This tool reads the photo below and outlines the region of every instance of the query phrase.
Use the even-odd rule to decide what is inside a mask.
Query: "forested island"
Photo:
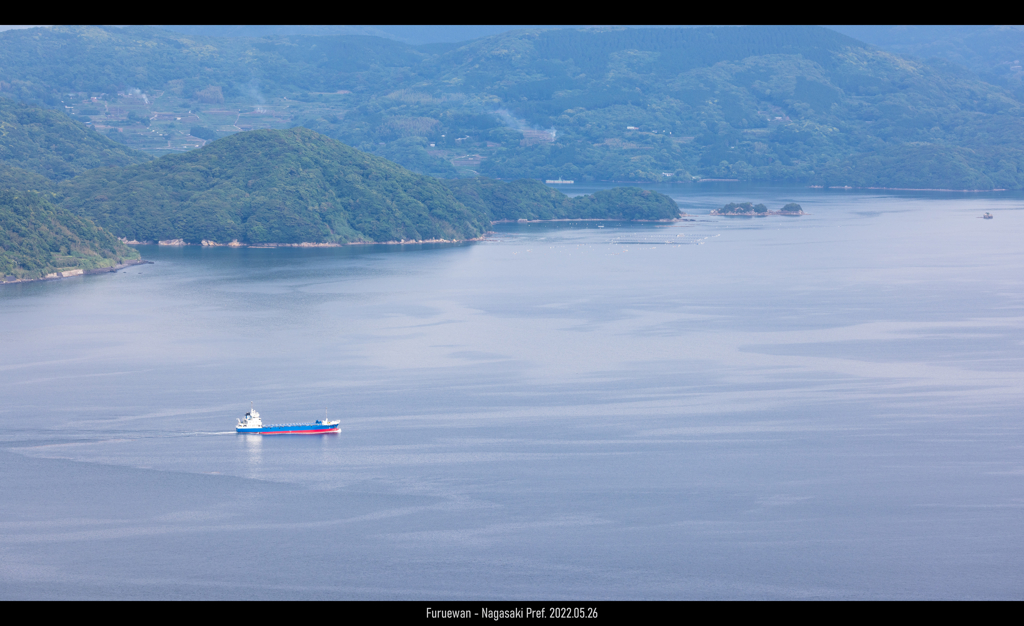
[[[486,214],[492,222],[528,220],[533,221],[578,219],[640,221],[665,221],[677,219],[680,215],[677,204],[664,194],[633,187],[620,187],[571,198],[539,181],[524,179],[505,182],[484,177],[449,180],[445,183],[464,204]]]
[[[270,243],[328,242],[336,243],[414,240],[459,240],[480,237],[490,225],[487,216],[461,205],[441,180],[416,174],[382,158],[370,155],[302,127],[284,131],[260,130],[233,135],[188,153],[169,155],[141,165],[93,170],[61,185],[62,206],[91,219],[114,234],[138,241],[183,240],[187,243],[213,242]]]
[[[728,203],[721,208],[712,210],[709,214],[717,216],[749,216],[762,217],[772,215],[799,216],[805,214],[800,204],[794,203],[788,203],[779,210],[771,211],[763,203],[754,204],[750,202],[742,203]]]
[[[542,218],[673,219],[680,215],[676,203],[663,194],[639,189],[617,189],[571,199],[537,181],[504,182],[487,179],[444,181],[412,172],[382,158],[370,155],[302,127],[283,131],[261,130],[237,134],[214,142],[202,149],[128,167],[97,169],[61,184],[62,206],[88,218],[117,235],[136,241],[181,240],[185,243],[349,243],[468,240],[484,235],[492,221]]]
[[[123,242],[219,245],[331,245],[390,242],[461,241],[482,237],[494,221],[529,219],[564,219],[671,220],[679,217],[678,205],[665,195],[637,188],[613,189],[571,199],[538,181],[522,180],[508,182],[484,178],[445,180],[418,174],[385,159],[358,150],[306,128],[249,131],[225,137],[197,150],[153,158],[118,144],[57,112],[0,99],[3,128],[0,144],[0,277],[7,282],[76,275],[139,261],[138,253]]]

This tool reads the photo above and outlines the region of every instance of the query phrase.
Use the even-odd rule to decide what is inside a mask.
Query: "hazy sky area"
[[[435,43],[453,43],[491,36],[512,30],[523,29],[584,28],[588,26],[568,25],[386,25],[235,25],[214,26],[192,25],[161,25],[157,27],[177,32],[215,36],[258,37],[273,35],[369,35],[389,38],[416,45]]]
[[[276,35],[370,35],[390,38],[412,44],[453,43],[486,37],[517,29],[588,28],[597,25],[401,25],[158,25],[156,27],[184,33],[214,36],[257,37]],[[907,43],[916,43],[920,40],[931,40],[941,32],[953,38],[968,31],[982,29],[984,26],[961,26],[951,25],[927,26],[842,25],[830,25],[826,27],[875,45]],[[684,25],[630,25],[629,28],[650,28],[688,26]],[[13,29],[38,27],[33,25],[0,25],[0,31]]]
[[[491,36],[512,30],[525,29],[592,28],[600,25],[427,25],[402,24],[398,25],[157,25],[156,27],[186,34],[226,37],[261,37],[275,35],[366,35],[384,37],[415,45],[438,43],[455,43]],[[893,50],[920,54],[920,46],[941,47],[948,40],[960,40],[979,35],[990,27],[982,25],[827,25],[827,27],[864,42]],[[663,28],[707,25],[628,25],[627,28]],[[0,25],[0,31],[13,29],[38,27],[27,25]],[[1007,25],[1000,29],[1021,31],[1022,26]],[[928,51],[941,56],[943,51],[936,49]]]
[[[161,25],[157,27],[177,32],[215,36],[258,37],[272,35],[314,34],[319,35],[351,34],[372,35],[390,38],[416,45],[435,43],[456,43],[495,35],[512,30],[527,29],[588,28],[598,27],[602,25],[405,25]],[[985,28],[976,26],[885,26],[861,25],[845,26],[826,26],[865,42],[877,45],[907,43],[934,39],[937,34],[955,36],[966,30]],[[662,28],[706,25],[629,25],[628,28]]]
[[[413,44],[442,43],[452,43],[490,36],[511,30],[522,29],[587,28],[587,25],[156,25],[156,27],[189,34],[199,34],[211,36],[257,37],[276,35],[370,35],[390,38]],[[34,25],[0,25],[0,31],[15,29],[41,27]]]

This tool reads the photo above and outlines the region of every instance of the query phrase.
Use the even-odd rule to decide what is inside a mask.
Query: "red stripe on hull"
[[[338,432],[341,429],[335,428],[330,429],[316,430],[283,431],[268,431],[257,433],[260,434],[266,435],[281,434],[318,434]]]

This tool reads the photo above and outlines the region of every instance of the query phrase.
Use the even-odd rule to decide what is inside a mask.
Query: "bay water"
[[[1012,193],[867,192],[698,184],[651,187],[673,195],[689,218],[675,223],[558,222],[499,225],[480,243],[247,249],[141,246],[148,263],[116,273],[0,287],[0,599],[1023,599],[1024,575],[1024,196]],[[232,430],[252,402],[267,424],[341,419],[342,433],[322,436],[250,436]],[[748,218],[710,216],[725,201],[801,202],[807,216]],[[575,185],[573,194],[602,187]]]

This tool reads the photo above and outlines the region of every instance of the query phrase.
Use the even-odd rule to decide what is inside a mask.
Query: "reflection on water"
[[[1024,577],[1024,493],[1020,407],[1024,398],[1024,252],[1019,245],[1024,218],[1020,196],[833,192],[806,189],[665,185],[694,221],[656,224],[574,222],[499,225],[485,242],[454,245],[362,246],[321,249],[142,248],[154,263],[120,273],[0,288],[0,370],[3,374],[0,441],[0,581],[2,598],[750,598],[1018,598]],[[343,422],[340,435],[267,437],[233,434],[236,416],[254,398],[266,423],[305,422],[329,412]],[[727,201],[800,202],[808,216],[729,219],[708,214]]]
[[[248,477],[258,479],[263,478],[261,470],[262,468],[262,453],[263,437],[260,435],[247,434],[245,435],[238,435],[238,438],[242,440],[245,448],[248,465]]]

